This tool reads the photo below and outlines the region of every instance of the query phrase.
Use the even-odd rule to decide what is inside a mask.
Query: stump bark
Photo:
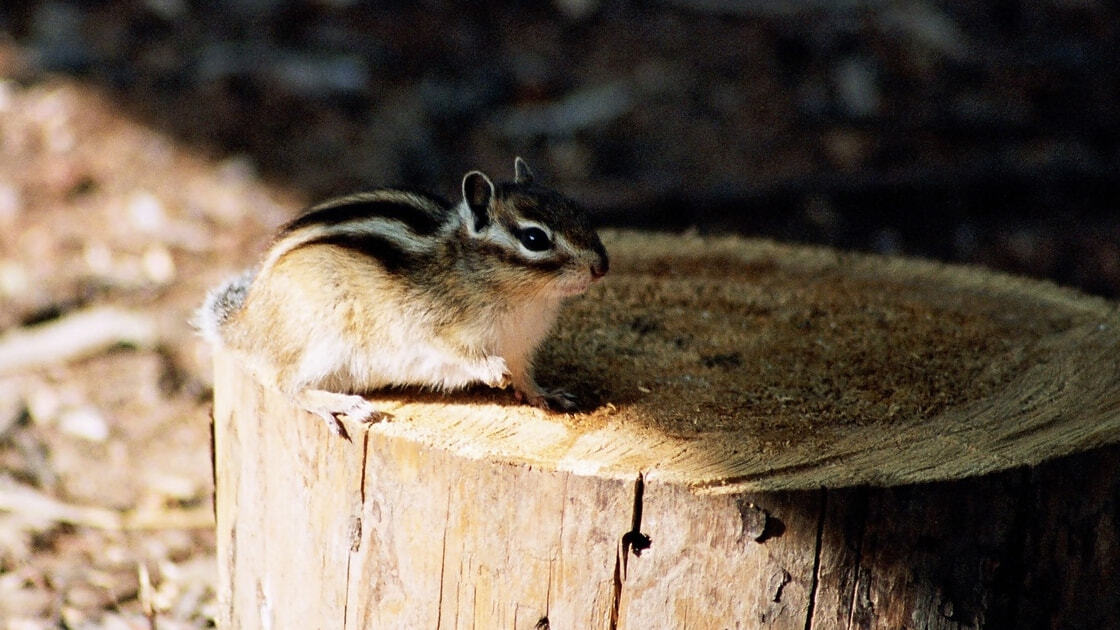
[[[350,442],[253,381],[226,355],[215,356],[215,459],[220,622],[222,628],[930,628],[1120,628],[1120,449],[1120,364],[1120,318],[1115,305],[1045,284],[972,269],[735,239],[607,234],[613,275],[570,308],[540,358],[539,381],[574,390],[586,411],[567,417],[518,406],[507,393],[478,390],[445,397],[418,391],[374,392],[370,397],[394,418],[376,425],[347,424]]]

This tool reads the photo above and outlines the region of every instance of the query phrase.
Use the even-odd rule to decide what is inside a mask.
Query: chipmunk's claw
[[[519,390],[516,395],[518,400],[548,411],[552,411],[570,413],[578,410],[578,405],[574,396],[569,393],[558,389],[553,390],[542,390],[538,393],[531,395],[527,395]]]
[[[371,403],[362,396],[330,392],[322,390],[306,390],[298,396],[297,401],[306,409],[324,420],[332,432],[348,440],[350,439],[348,432],[339,417],[344,416],[351,420],[369,424],[391,418],[390,414],[380,411]]]

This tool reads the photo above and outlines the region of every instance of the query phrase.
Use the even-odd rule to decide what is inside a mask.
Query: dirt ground
[[[149,616],[162,628],[208,627],[212,622],[214,580],[208,416],[210,383],[206,351],[186,323],[207,287],[251,260],[270,232],[303,202],[296,196],[261,184],[250,166],[236,160],[217,161],[184,149],[165,136],[121,115],[114,103],[96,89],[68,79],[51,79],[25,87],[0,79],[0,329],[8,331],[0,345],[11,351],[21,331],[30,331],[30,357],[12,352],[0,360],[0,535],[0,617],[4,628],[150,628]],[[109,320],[82,320],[104,305],[114,305]],[[75,321],[81,332],[75,336],[57,327]],[[91,347],[75,347],[75,339],[97,338]]]
[[[381,73],[353,88],[347,64],[314,66],[337,83],[301,83],[304,59],[281,58],[263,78],[226,66],[237,51],[208,49],[200,30],[169,28],[178,17],[152,17],[138,6],[177,7],[177,2],[134,3],[122,14],[110,3],[87,3],[98,19],[87,50],[76,50],[64,30],[35,31],[47,4],[50,20],[72,23],[75,4],[18,2],[0,25],[27,41],[0,40],[0,348],[0,481],[0,630],[52,628],[212,628],[215,605],[208,414],[211,385],[207,350],[186,323],[208,287],[254,260],[276,227],[313,198],[367,184],[406,181],[447,192],[466,164],[504,164],[525,147],[531,163],[547,163],[558,186],[589,202],[608,222],[751,232],[885,252],[936,256],[1054,278],[1109,297],[1120,294],[1120,226],[1113,211],[1115,152],[1116,110],[1097,106],[1110,101],[1075,48],[1055,47],[1070,75],[1040,88],[1034,66],[1053,67],[1047,56],[1001,71],[1010,44],[992,39],[986,66],[969,70],[952,103],[972,103],[963,122],[933,107],[936,85],[917,80],[953,52],[953,38],[933,39],[901,56],[894,39],[869,37],[859,24],[838,40],[835,29],[818,29],[801,39],[774,28],[721,22],[699,12],[651,19],[630,33],[616,27],[635,16],[572,17],[564,26],[522,10],[505,13],[494,23],[436,12],[412,40],[355,7],[355,22],[398,51],[428,47],[448,63],[483,68],[458,82],[435,77],[405,85],[412,57],[383,51]],[[1075,140],[1033,132],[1039,116],[1064,116],[1067,101],[1050,98],[1065,86],[1082,86],[1074,99],[1095,117],[1093,125],[1070,124]],[[312,31],[270,26],[271,40],[340,37],[323,1],[283,19],[322,26]],[[489,74],[469,53],[496,31],[517,33],[504,61],[514,78]],[[987,196],[964,196],[992,154],[1028,155],[994,171],[1006,181]],[[537,128],[585,102],[607,103],[608,111],[587,113],[568,134],[553,135]],[[1045,210],[1088,181],[1102,198],[1051,216]],[[206,80],[166,73],[191,47],[216,53],[191,66]],[[692,41],[672,36],[682,28],[712,43],[703,66],[689,67]],[[902,167],[894,185],[870,185],[862,173],[888,164]],[[1094,15],[1085,50],[1113,39],[1110,22]],[[1048,199],[1037,200],[1035,180],[1068,172]],[[875,92],[866,80],[868,72],[915,89]],[[766,43],[723,56],[720,39]],[[375,94],[384,107],[374,115],[351,115]],[[433,98],[443,109],[423,109],[417,100],[453,92],[457,98]],[[329,91],[329,107],[298,90]],[[481,121],[455,105],[497,112]],[[1011,150],[991,139],[1005,132],[1015,139]],[[155,35],[120,47],[138,29]],[[1008,209],[1033,200],[1040,206],[1017,214]],[[570,11],[599,3],[559,2]],[[1003,210],[974,214],[973,203]],[[755,84],[736,81],[744,72],[760,78]],[[745,172],[759,177],[736,189]],[[877,66],[880,51],[896,65]],[[588,43],[577,58],[571,41]],[[95,54],[120,48],[121,58]]]

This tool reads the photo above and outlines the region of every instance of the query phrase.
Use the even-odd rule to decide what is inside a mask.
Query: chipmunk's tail
[[[223,343],[221,329],[231,315],[238,311],[244,303],[248,289],[256,273],[256,269],[248,269],[226,280],[208,293],[202,305],[194,314],[191,320],[192,325],[204,339],[217,347]]]

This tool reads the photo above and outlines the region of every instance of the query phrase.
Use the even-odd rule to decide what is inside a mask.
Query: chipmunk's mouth
[[[571,297],[585,293],[590,287],[592,283],[598,279],[586,273],[570,276],[561,280],[554,285],[554,289],[559,296],[566,297]]]
[[[584,283],[577,284],[571,283],[559,286],[557,293],[563,297],[570,297],[583,294],[587,291],[590,285],[589,281]]]

